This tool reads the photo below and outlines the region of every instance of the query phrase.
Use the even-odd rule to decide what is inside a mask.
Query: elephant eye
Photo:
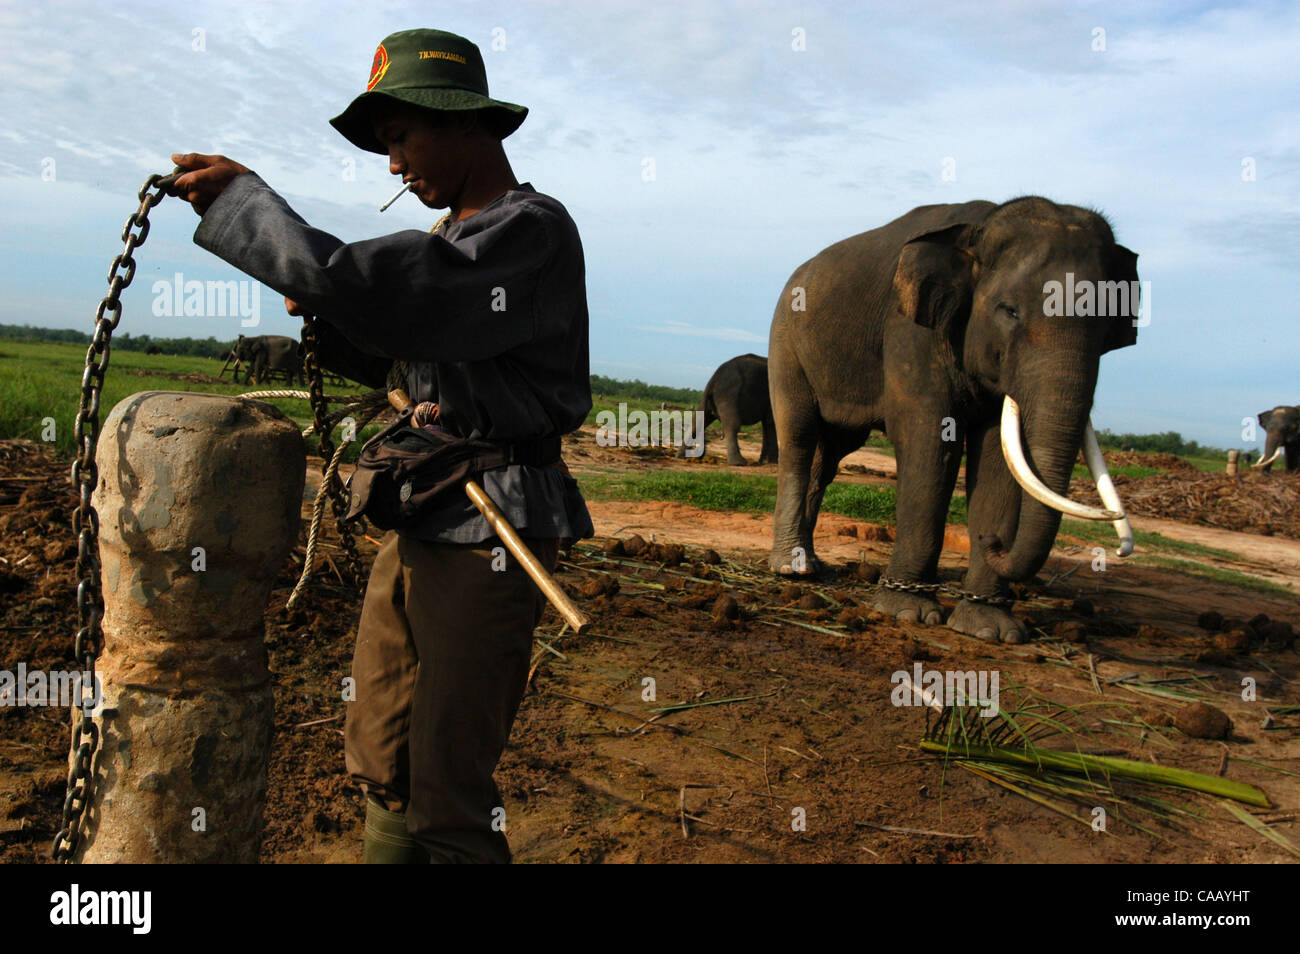
[[[1021,316],[1016,308],[1006,303],[1001,303],[998,307],[1010,318],[1015,321],[1020,321]]]

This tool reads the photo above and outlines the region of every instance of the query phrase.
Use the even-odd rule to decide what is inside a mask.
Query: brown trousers
[[[511,856],[504,831],[504,804],[493,777],[524,692],[534,633],[546,600],[516,558],[504,552],[505,569],[493,570],[493,547],[504,547],[496,537],[477,545],[431,543],[401,536],[388,531],[369,574],[352,669],[356,694],[346,713],[345,766],[369,798],[391,811],[405,811],[408,831],[436,862],[510,862]],[[559,541],[524,537],[524,542],[548,571],[554,569]]]

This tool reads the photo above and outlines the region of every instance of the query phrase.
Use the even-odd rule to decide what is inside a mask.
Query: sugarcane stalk
[[[924,739],[920,744],[921,750],[957,758],[1000,762],[1040,769],[1051,769],[1068,773],[1089,775],[1097,773],[1186,789],[1219,796],[1263,808],[1273,807],[1265,794],[1259,789],[1246,783],[1192,771],[1125,759],[1035,748],[1024,750],[999,747],[960,744],[952,745]]]

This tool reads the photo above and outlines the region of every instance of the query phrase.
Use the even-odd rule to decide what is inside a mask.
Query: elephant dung
[[[1199,627],[1208,631],[1215,632],[1220,630],[1224,627],[1225,620],[1223,615],[1216,611],[1206,611],[1198,615],[1197,622]]]
[[[1073,643],[1087,643],[1089,633],[1086,625],[1077,621],[1065,621],[1056,624],[1053,630],[1053,635],[1057,638]]]
[[[853,574],[858,579],[874,585],[879,579],[881,575],[880,567],[864,562],[853,565]]]
[[[1233,727],[1231,720],[1223,711],[1204,703],[1196,702],[1174,715],[1174,726],[1189,737],[1204,739],[1223,739],[1229,736]]]
[[[598,573],[576,585],[580,595],[586,598],[593,598],[607,594],[613,594],[619,590],[619,582],[616,578],[603,573]]]
[[[1216,633],[1211,639],[1211,644],[1215,649],[1229,653],[1241,654],[1248,652],[1251,646],[1251,636],[1245,629],[1237,629],[1232,631]]]
[[[740,616],[740,607],[738,601],[730,594],[723,594],[717,598],[713,608],[712,615],[716,618],[723,618],[736,621]]]
[[[297,426],[271,405],[220,395],[154,391],[134,394],[117,405],[104,423],[98,447],[99,482],[93,498],[100,517],[104,644],[97,663],[104,698],[89,827],[78,848],[81,861],[141,863],[246,863],[258,860],[270,749],[273,707],[262,621],[273,582],[298,537],[305,470],[305,447]]]
[[[682,545],[670,543],[655,543],[649,545],[647,553],[650,560],[669,566],[676,566],[681,564],[685,557],[685,550]]]

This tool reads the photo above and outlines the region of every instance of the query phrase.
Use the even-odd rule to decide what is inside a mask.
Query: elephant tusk
[[[1131,554],[1134,548],[1134,534],[1120,498],[1111,478],[1103,455],[1090,420],[1084,432],[1083,448],[1087,465],[1093,477],[1099,496],[1105,506],[1121,515],[1119,519],[1112,522],[1121,542],[1117,550],[1117,556],[1125,557]]]
[[[1279,457],[1283,449],[1280,444],[1269,457],[1262,459],[1254,464],[1252,468],[1257,469],[1262,468],[1271,464]]]
[[[1021,487],[1031,496],[1045,505],[1066,515],[1083,519],[1115,522],[1124,518],[1124,513],[1111,510],[1104,510],[1076,502],[1056,493],[1046,486],[1033,472],[1026,458],[1021,438],[1020,410],[1014,399],[1007,395],[1004,400],[1000,431],[1003,452],[1012,474]]]

